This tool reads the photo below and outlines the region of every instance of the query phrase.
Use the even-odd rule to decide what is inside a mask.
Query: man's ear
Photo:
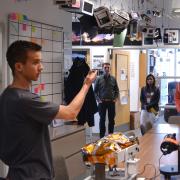
[[[18,61],[15,65],[15,70],[19,72],[22,72],[23,68],[23,64],[19,62]]]

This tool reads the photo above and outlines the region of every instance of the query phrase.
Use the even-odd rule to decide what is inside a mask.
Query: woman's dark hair
[[[35,43],[27,41],[18,40],[18,41],[13,42],[8,48],[6,55],[7,61],[12,71],[13,75],[14,75],[15,65],[15,63],[19,62],[24,63],[26,63],[27,57],[27,53],[30,51],[41,51],[42,47],[39,45]]]
[[[146,86],[149,87],[149,86],[147,82],[149,78],[152,78],[153,79],[153,83],[152,86],[155,87],[155,81],[156,81],[154,76],[152,74],[148,74],[150,75],[147,75],[146,80]]]

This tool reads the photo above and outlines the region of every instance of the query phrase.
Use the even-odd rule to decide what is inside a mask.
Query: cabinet
[[[86,168],[83,161],[81,153],[81,148],[86,144],[85,133],[85,129],[83,126],[71,125],[65,125],[58,127],[54,128],[50,128],[50,135],[52,147],[52,150],[53,158],[63,157],[65,160],[65,164],[67,168],[68,175],[70,180],[72,180],[85,173]],[[55,167],[55,172],[56,174],[56,169],[59,167]]]

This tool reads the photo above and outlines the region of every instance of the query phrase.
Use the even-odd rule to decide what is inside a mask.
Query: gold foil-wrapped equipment
[[[130,138],[125,135],[121,133],[113,133],[115,134],[111,134],[93,143],[88,144],[84,146],[81,150],[82,150],[83,158],[84,162],[87,164],[103,163],[112,166],[114,166],[116,162],[116,153],[121,151],[126,148],[135,144],[139,143],[137,138]]]

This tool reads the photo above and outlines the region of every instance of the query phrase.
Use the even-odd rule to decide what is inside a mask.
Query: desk
[[[156,174],[159,174],[159,159],[162,154],[160,147],[162,141],[164,137],[167,133],[177,133],[177,139],[179,139],[180,141],[180,125],[170,124],[160,124],[154,127],[143,136],[139,138],[140,142],[140,151],[137,155],[138,158],[140,158],[138,169],[139,172],[142,172],[145,164],[153,164],[156,168]],[[177,151],[175,151],[168,155],[162,157],[161,162],[161,164],[177,164]],[[144,177],[149,178],[154,176],[154,170],[152,166],[148,166],[147,165],[146,170],[141,176]],[[156,180],[163,180],[164,178],[165,177],[161,175],[156,178]],[[180,179],[180,176],[173,176],[175,177],[171,179]]]
[[[155,134],[158,133],[159,135],[159,133],[163,134],[174,133],[180,134],[180,124],[158,124],[156,125],[146,133],[151,133]]]

